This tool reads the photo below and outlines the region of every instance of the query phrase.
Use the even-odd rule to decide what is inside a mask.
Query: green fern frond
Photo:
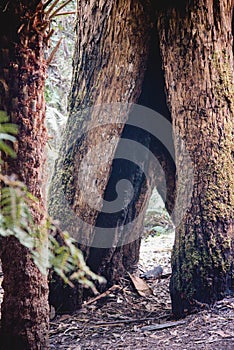
[[[17,135],[18,131],[18,129],[17,125],[10,123],[9,122],[9,118],[6,113],[5,111],[0,111],[0,152],[4,152],[7,155],[14,158],[16,157],[16,154],[12,148],[6,142],[6,141],[15,142],[16,138],[12,135]]]
[[[0,204],[1,209],[0,228],[0,235],[4,236],[8,236],[12,235],[16,237],[24,246],[30,249],[34,249],[34,239],[35,239],[30,231],[30,225],[33,221],[30,211],[27,204],[27,192],[26,188],[22,183],[11,178],[0,174],[0,179],[3,185],[1,189]]]

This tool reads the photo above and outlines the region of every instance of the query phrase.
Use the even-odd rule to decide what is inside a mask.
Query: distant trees
[[[232,61],[232,35],[231,31],[232,5],[230,0],[220,1],[207,0],[157,3],[149,1],[98,1],[94,2],[79,0],[79,8],[72,88],[70,96],[70,114],[55,171],[50,192],[50,213],[77,237],[91,267],[96,271],[106,276],[110,284],[118,280],[125,272],[134,270],[138,260],[143,215],[152,189],[155,185],[160,188],[160,179],[154,175],[155,169],[146,157],[142,163],[142,170],[132,164],[112,162],[121,144],[120,138],[136,141],[154,153],[165,173],[168,194],[164,199],[171,213],[175,203],[175,182],[181,169],[192,168],[193,173],[191,206],[185,210],[183,219],[177,222],[176,237],[172,262],[173,272],[170,286],[174,313],[179,317],[201,302],[210,303],[224,296],[233,286],[232,258],[233,260],[233,151],[231,141],[233,102],[231,95],[231,82],[233,78]],[[128,112],[117,108],[117,113],[111,113],[91,106],[114,102],[128,103],[137,102],[161,112],[172,123],[177,171],[176,175],[173,160],[163,145],[144,130],[122,125],[127,121]],[[134,187],[134,196],[127,209],[114,216],[105,213],[106,207],[102,200],[113,201],[116,197],[116,184],[123,178],[130,180]],[[51,297],[56,306],[67,311],[79,307],[83,297],[80,288],[70,290],[55,282],[51,289]],[[115,232],[109,237],[111,244],[105,247],[106,234],[100,235],[100,227],[111,228],[116,219]],[[81,187],[84,181],[87,185],[89,199],[88,204]],[[182,152],[186,148],[193,163],[186,163]],[[137,218],[131,232],[126,232],[126,224]],[[123,205],[130,197],[130,190],[126,190],[122,199]],[[94,150],[87,165],[83,169],[85,156]],[[133,234],[130,244],[124,244],[123,237]],[[177,183],[177,195],[183,192],[182,183]],[[148,172],[150,181],[145,180],[144,171]],[[166,89],[168,109],[165,102],[164,85]],[[98,189],[98,195],[93,189],[93,183]],[[137,160],[137,149],[132,154]],[[167,136],[172,140],[172,135]]]

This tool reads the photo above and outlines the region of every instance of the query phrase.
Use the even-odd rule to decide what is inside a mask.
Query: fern
[[[27,203],[30,197],[25,186],[21,182],[14,180],[14,178],[7,177],[0,174],[0,179],[3,185],[1,189],[1,212],[0,216],[1,220],[0,227],[0,236],[8,236],[13,235],[25,246],[30,249],[33,249],[34,243],[34,238],[29,229],[33,222],[30,210]]]
[[[14,135],[17,135],[18,129],[16,125],[14,124],[9,123],[9,118],[6,113],[7,112],[1,111],[0,112],[0,152],[4,152],[5,154],[14,158],[16,157],[16,153],[13,150],[6,142],[6,141],[15,142],[16,139],[15,139]],[[1,158],[0,161],[1,163]]]

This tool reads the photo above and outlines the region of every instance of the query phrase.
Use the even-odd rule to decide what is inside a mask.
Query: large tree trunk
[[[62,228],[68,230],[77,240],[85,254],[88,263],[93,270],[104,275],[110,284],[117,282],[126,270],[132,271],[136,267],[139,257],[140,238],[143,230],[143,218],[152,189],[157,183],[153,175],[153,170],[148,156],[141,161],[141,166],[136,166],[139,156],[136,149],[131,152],[131,162],[125,159],[117,159],[126,139],[140,143],[153,152],[167,170],[166,182],[174,189],[174,176],[175,170],[172,158],[165,157],[163,148],[152,146],[152,137],[150,133],[134,126],[134,111],[131,117],[133,126],[129,125],[130,104],[138,102],[153,107],[147,100],[148,96],[142,93],[142,85],[147,87],[147,78],[143,84],[146,68],[153,56],[149,55],[151,35],[154,31],[151,16],[152,10],[150,1],[130,0],[117,2],[112,0],[95,2],[80,0],[72,87],[70,99],[70,114],[64,136],[59,158],[56,164],[49,196],[50,215],[59,220]],[[51,283],[50,300],[60,310],[74,310],[79,306],[82,298],[79,288],[71,290],[65,286],[54,276],[55,282]],[[134,188],[133,198],[130,205],[126,205],[131,197],[130,190],[126,189],[120,200],[122,207],[114,212],[108,212],[109,204],[117,198],[116,185],[123,179],[129,180]],[[172,208],[174,195],[169,194],[167,198],[168,207]],[[156,72],[148,71],[148,77]],[[147,180],[144,173],[150,174]],[[88,114],[84,112],[91,106]],[[86,156],[92,151],[91,156]]]
[[[98,180],[97,187],[101,195],[97,197],[96,191],[90,191],[90,202],[94,202],[100,210],[102,206],[102,197],[109,178],[113,156],[128,115],[128,103],[136,102],[140,94],[148,53],[148,45],[150,34],[150,28],[149,7],[148,0],[144,5],[140,0],[135,2],[131,0],[115,2],[114,0],[93,2],[80,0],[77,30],[77,40],[75,49],[73,79],[70,100],[70,114],[63,139],[62,147],[60,151],[60,158],[57,162],[50,192],[50,210],[52,215],[61,220],[62,225],[73,234],[77,234],[76,229],[71,221],[71,214],[64,215],[64,206],[61,200],[61,193],[65,193],[69,211],[79,212],[80,221],[79,230],[84,229],[84,245],[89,245],[93,238],[93,230],[99,211],[92,208],[83,197],[83,192],[77,182],[82,180],[74,177],[74,169],[77,174],[88,149],[98,149],[98,154],[93,154],[93,157],[100,155],[100,169],[98,169]],[[93,181],[97,179],[94,167],[86,168],[87,188],[93,189]],[[118,102],[127,106],[116,105],[116,110],[111,106],[107,112],[102,108],[93,110],[87,107]],[[109,140],[108,153],[106,149],[108,139]],[[63,188],[58,191],[62,183]],[[90,225],[86,225],[87,219]]]
[[[43,9],[40,1],[22,1],[2,1],[0,8],[0,110],[6,111],[12,122],[19,126],[18,138],[16,147],[17,159],[13,160],[8,159],[5,171],[9,175],[14,173],[26,184],[30,192],[38,198],[40,206],[43,212],[43,190],[44,176],[43,172],[44,158],[44,150],[47,136],[44,124],[45,112],[44,90],[45,74],[45,67],[43,47],[44,36],[43,31]],[[1,349],[7,350],[48,349],[48,295],[47,276],[41,274],[31,258],[29,251],[25,248],[13,237],[1,239],[1,258],[4,277],[3,283],[4,295],[2,306],[1,335]],[[35,212],[33,214],[35,221],[39,226],[43,219],[43,215]]]
[[[231,25],[232,21],[232,0],[201,0],[190,2],[189,6],[179,9],[174,9],[159,13],[158,26],[168,99],[171,109],[175,139],[184,141],[194,166],[193,170],[194,182],[190,208],[184,214],[184,218],[178,225],[176,229],[176,239],[172,259],[172,275],[170,287],[174,315],[181,316],[198,305],[196,301],[209,304],[221,298],[233,288],[233,179],[233,99],[232,89],[233,79],[233,62]],[[175,141],[178,170],[186,165],[180,154],[181,143]]]

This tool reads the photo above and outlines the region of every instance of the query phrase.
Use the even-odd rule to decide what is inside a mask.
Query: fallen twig
[[[84,303],[83,306],[87,306],[105,297],[109,295],[113,292],[119,290],[123,289],[122,288],[121,286],[117,285],[113,285],[113,286],[103,293],[92,299],[87,302]]]
[[[146,318],[132,319],[120,320],[105,322],[99,322],[95,324],[96,327],[103,326],[113,326],[121,324],[138,323],[138,322],[151,321],[156,319],[152,317],[150,318]]]
[[[174,322],[170,322],[162,324],[152,325],[146,326],[141,328],[142,331],[151,331],[160,330],[168,328],[170,328],[185,324],[187,322],[185,321],[178,321]]]

